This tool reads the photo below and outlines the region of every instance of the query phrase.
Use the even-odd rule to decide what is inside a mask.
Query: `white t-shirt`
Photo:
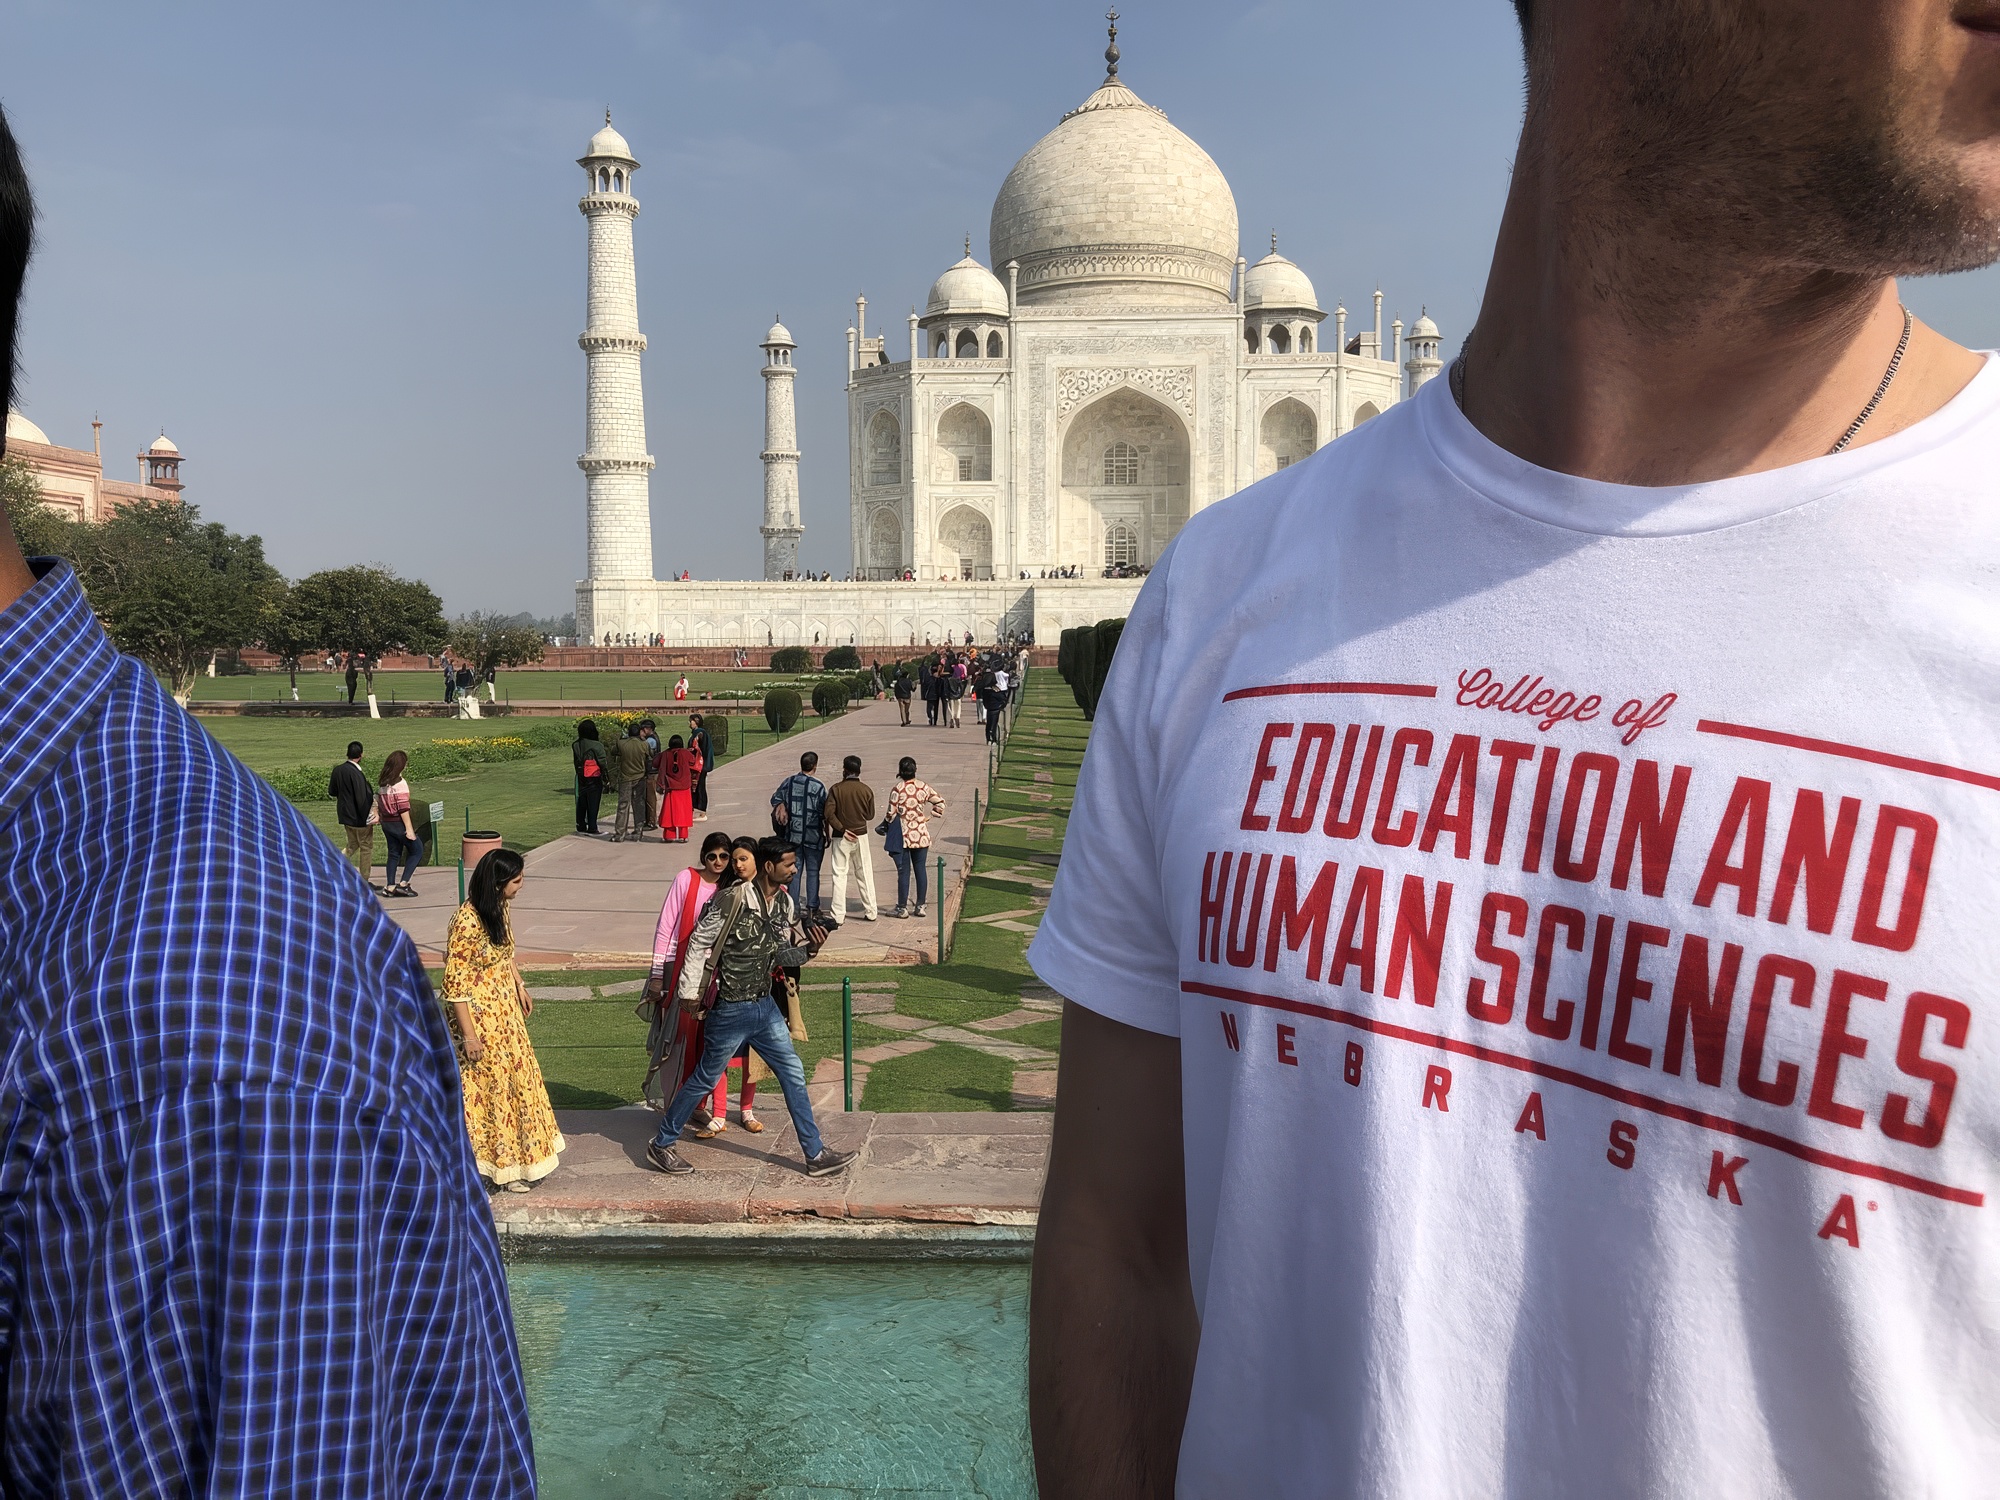
[[[1436,383],[1312,458],[1193,517],[1146,584],[1123,635],[1091,738],[1052,900],[1029,960],[1057,991],[1122,1023],[1180,1037],[1191,1271],[1203,1334],[1179,1469],[1182,1496],[1553,1497],[1944,1497],[2000,1495],[2000,1170],[2000,931],[2000,358],[1916,427],[1851,452],[1749,477],[1676,488],[1619,487],[1538,470],[1485,440]],[[1135,1150],[1174,1121],[1129,1121]]]

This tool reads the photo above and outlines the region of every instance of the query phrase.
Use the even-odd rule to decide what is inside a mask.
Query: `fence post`
[[[938,916],[939,946],[938,962],[941,966],[946,960],[945,872],[946,866],[944,857],[940,855],[937,861],[937,880],[936,901]]]
[[[973,794],[973,810],[971,840],[971,859],[976,862],[981,829],[980,808],[980,791],[975,787]]]
[[[853,1039],[852,976],[844,976],[842,986],[843,1079],[844,1083],[844,1110],[850,1113],[854,1110],[853,1076],[854,1070]]]
[[[459,904],[463,906],[465,899],[465,870],[462,854],[458,862],[458,878]]]

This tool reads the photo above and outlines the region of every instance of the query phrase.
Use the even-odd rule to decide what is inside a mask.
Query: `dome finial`
[[[1117,78],[1120,53],[1116,40],[1117,36],[1116,22],[1119,18],[1119,13],[1114,8],[1107,11],[1106,16],[1108,22],[1109,44],[1104,55],[1108,66],[1107,79]]]
[[[964,239],[964,254],[968,259],[970,256],[970,233],[966,232]]]
[[[1274,228],[1271,232],[1271,253],[1275,255],[1278,251],[1277,235]]]
[[[605,112],[605,123],[608,127],[612,122],[612,112],[611,107],[607,105]]]

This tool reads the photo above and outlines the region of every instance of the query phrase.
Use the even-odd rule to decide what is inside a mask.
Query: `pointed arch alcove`
[[[1182,417],[1171,408],[1128,386],[1108,391],[1069,418],[1062,445],[1063,561],[1080,563],[1093,572],[1106,566],[1109,556],[1150,567],[1188,518],[1190,505],[1190,436]]]

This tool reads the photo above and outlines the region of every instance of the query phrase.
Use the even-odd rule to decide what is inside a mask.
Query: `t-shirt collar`
[[[1417,418],[1434,457],[1468,488],[1507,510],[1562,529],[1607,536],[1656,537],[1699,533],[1759,520],[1829,495],[1885,467],[1939,447],[1993,416],[2000,405],[2000,356],[1989,352],[1981,370],[1952,400],[1926,418],[1882,440],[1845,451],[1753,474],[1681,486],[1634,486],[1582,478],[1542,468],[1503,449],[1477,430],[1451,399],[1448,379],[1432,379],[1416,398]]]
[[[0,824],[9,820],[56,765],[48,750],[53,727],[59,727],[63,741],[73,740],[93,723],[119,664],[118,654],[90,609],[72,568],[58,559],[30,559],[38,581],[0,614]]]

